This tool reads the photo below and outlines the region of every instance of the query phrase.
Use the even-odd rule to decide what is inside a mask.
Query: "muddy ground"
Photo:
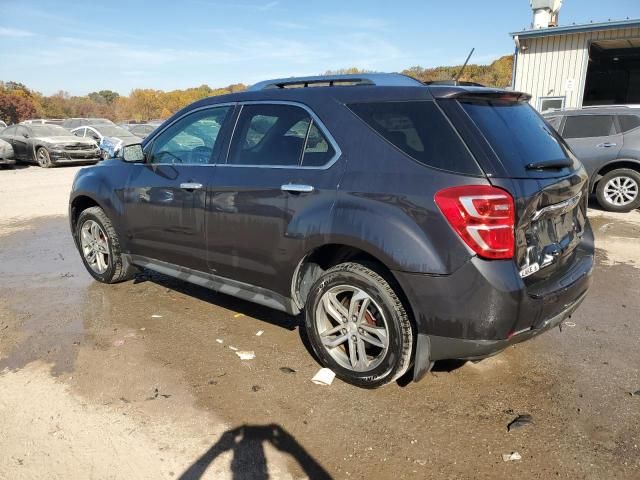
[[[33,167],[0,172],[0,479],[64,478],[167,479],[358,478],[557,478],[584,479],[640,478],[640,392],[640,357],[640,212],[614,216],[594,209],[590,211],[598,244],[598,263],[590,296],[561,332],[556,330],[480,363],[440,363],[423,382],[371,391],[357,389],[338,381],[324,388],[309,381],[319,367],[307,349],[296,318],[154,274],[144,273],[132,282],[111,286],[95,283],[84,270],[69,234],[66,216],[66,198],[76,167],[45,170]],[[506,426],[518,413],[533,416],[533,423],[509,433]],[[256,359],[242,362],[232,348],[255,351]],[[504,463],[501,455],[518,451],[523,459]]]

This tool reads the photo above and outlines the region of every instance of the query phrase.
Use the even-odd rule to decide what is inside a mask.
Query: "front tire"
[[[598,183],[596,190],[596,195],[600,206],[606,210],[614,212],[628,212],[640,207],[640,173],[631,169],[618,169],[610,172],[603,176]]]
[[[373,270],[359,263],[343,263],[326,271],[313,285],[308,296],[305,319],[307,334],[314,351],[322,364],[335,372],[336,376],[349,383],[363,388],[376,388],[394,381],[405,373],[410,365],[413,342],[413,331],[406,311],[396,292],[384,278]]]
[[[100,207],[92,207],[80,212],[75,231],[76,243],[87,271],[97,280],[103,283],[113,284],[131,279],[135,275],[136,269],[128,263],[121,253],[119,238],[110,220]]]
[[[36,152],[36,159],[39,166],[43,168],[52,168],[53,164],[50,158],[50,155],[47,149],[43,147],[39,147]]]

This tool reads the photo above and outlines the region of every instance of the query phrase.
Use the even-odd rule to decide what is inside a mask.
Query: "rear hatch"
[[[588,177],[584,169],[563,140],[528,103],[529,97],[520,93],[486,89],[459,89],[440,90],[432,88],[439,104],[456,127],[486,173],[492,184],[509,192],[515,200],[516,216],[514,261],[531,297],[538,298],[563,287],[577,261],[576,250],[589,227],[586,218]]]

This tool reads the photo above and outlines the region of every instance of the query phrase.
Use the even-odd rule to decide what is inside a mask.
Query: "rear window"
[[[622,132],[626,132],[634,129],[640,126],[640,117],[635,115],[620,115],[618,116]]]
[[[516,176],[540,176],[525,168],[528,164],[557,160],[562,160],[568,158],[568,151],[564,143],[555,130],[539,116],[537,112],[528,104],[493,100],[475,100],[471,101],[459,101],[463,108],[478,127],[497,155],[507,171]],[[555,173],[550,171],[546,174]]]
[[[383,102],[350,104],[349,108],[385,139],[413,159],[427,166],[453,172],[474,175],[482,175],[481,170],[455,131],[437,107],[432,101],[425,101],[407,102]]]
[[[569,116],[566,118],[565,125],[563,132],[564,139],[583,138],[600,137],[612,135],[616,133],[612,115],[582,115],[578,116]]]

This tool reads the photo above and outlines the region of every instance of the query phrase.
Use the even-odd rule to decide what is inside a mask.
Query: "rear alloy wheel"
[[[338,377],[351,384],[367,388],[376,388],[394,381],[406,372],[410,364],[413,339],[412,328],[405,310],[394,290],[385,279],[373,270],[357,263],[345,263],[329,269],[312,287],[307,300],[306,315],[306,329],[314,351],[324,365],[334,371]]]
[[[51,168],[53,165],[52,161],[51,161],[49,153],[47,149],[43,147],[39,147],[36,153],[36,159],[40,167],[45,168]]]
[[[606,210],[616,212],[628,212],[640,207],[640,173],[634,170],[628,169],[618,169],[610,172],[603,176],[599,182],[596,190],[596,194],[600,205]]]

